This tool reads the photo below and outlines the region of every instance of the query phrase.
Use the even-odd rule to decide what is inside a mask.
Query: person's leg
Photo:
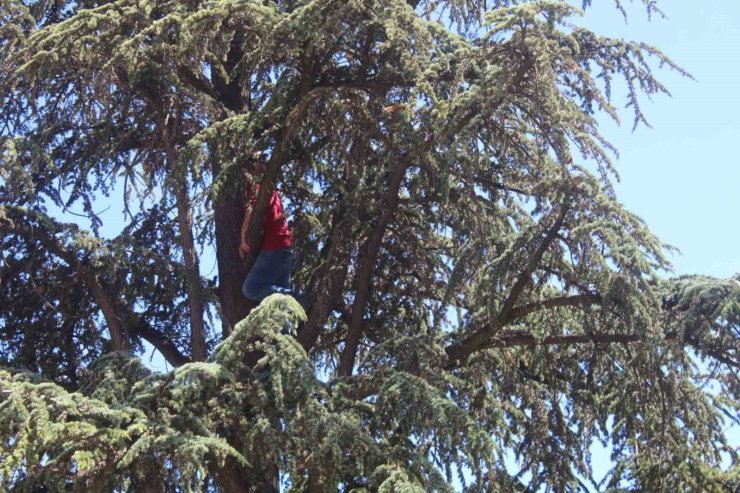
[[[302,296],[298,293],[291,289],[290,281],[292,269],[292,253],[290,249],[280,250],[262,250],[242,286],[244,296],[256,302],[260,302],[269,295],[276,293],[280,293],[292,296],[298,301],[302,303]]]
[[[292,289],[291,280],[293,265],[293,257],[292,250],[286,249],[282,250],[277,250],[275,254],[279,255],[279,260],[281,264],[280,273],[279,277],[275,281],[276,286],[286,289]]]
[[[291,249],[275,250],[275,259],[279,266],[276,265],[276,273],[278,273],[278,277],[273,288],[273,292],[289,295],[295,298],[300,303],[304,302],[301,294],[292,289],[291,280],[293,265],[293,255]]]
[[[254,264],[248,274],[242,286],[242,291],[245,297],[256,302],[260,302],[266,297],[273,293],[272,287],[281,274],[281,272],[276,272],[275,265],[274,251],[268,250],[261,250]]]

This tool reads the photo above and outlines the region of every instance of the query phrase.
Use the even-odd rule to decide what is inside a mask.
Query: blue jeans
[[[242,285],[242,291],[245,297],[258,303],[271,294],[279,293],[293,296],[297,301],[302,302],[302,296],[291,288],[291,276],[293,265],[292,249],[281,249],[279,250],[261,250],[254,264]]]

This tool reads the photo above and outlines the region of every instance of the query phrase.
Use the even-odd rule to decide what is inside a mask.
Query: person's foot
[[[305,312],[307,316],[310,312],[311,308],[313,304],[313,301],[311,297],[306,295],[299,295],[299,299],[298,300],[300,305],[301,305]]]
[[[309,312],[313,303],[310,297],[298,292],[292,291],[287,293],[295,299],[301,306],[304,310],[307,316]]]

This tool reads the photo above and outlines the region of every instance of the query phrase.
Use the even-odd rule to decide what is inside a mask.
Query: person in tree
[[[292,296],[303,305],[304,301],[303,296],[291,288],[291,277],[293,265],[292,240],[292,232],[288,224],[280,197],[276,189],[272,191],[266,215],[260,249],[258,256],[242,285],[242,291],[245,297],[258,303],[271,294],[278,293]],[[242,259],[250,252],[250,247],[247,242],[247,231],[253,209],[259,189],[259,184],[254,185],[247,179],[244,217],[241,228],[239,252]],[[254,177],[261,176],[265,166],[260,164],[253,169],[247,169],[246,173]]]

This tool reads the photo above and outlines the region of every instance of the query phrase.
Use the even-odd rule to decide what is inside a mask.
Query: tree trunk
[[[227,337],[231,332],[235,324],[244,318],[255,305],[242,294],[241,286],[248,272],[246,264],[239,256],[240,230],[244,212],[244,199],[242,193],[231,194],[224,192],[216,198],[214,206],[217,260],[219,276],[218,293],[222,312],[223,324],[223,338]]]

